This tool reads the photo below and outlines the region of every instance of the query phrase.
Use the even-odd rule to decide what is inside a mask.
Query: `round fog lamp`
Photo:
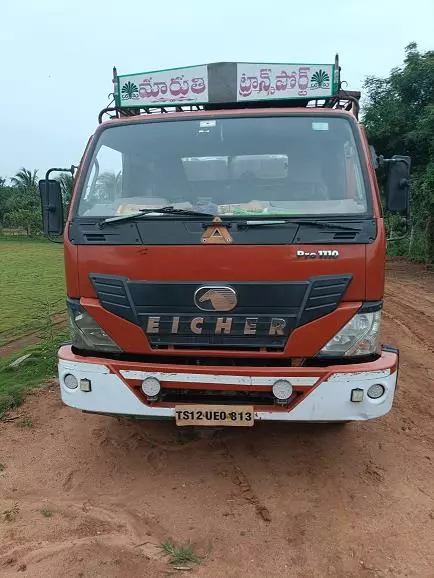
[[[278,380],[273,384],[272,389],[274,396],[279,400],[287,400],[292,394],[293,389],[291,383],[285,380]]]
[[[385,391],[385,389],[383,385],[379,384],[374,384],[368,388],[367,393],[368,397],[372,399],[378,399],[384,395]]]
[[[78,386],[78,381],[76,377],[74,375],[70,374],[66,374],[63,378],[64,385],[69,389],[76,389]]]
[[[158,395],[161,389],[161,386],[159,380],[153,377],[148,377],[142,382],[142,386],[141,386],[143,393],[149,397],[154,397]]]

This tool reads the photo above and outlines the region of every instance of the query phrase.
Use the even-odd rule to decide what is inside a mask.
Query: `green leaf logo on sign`
[[[311,87],[312,89],[317,88],[329,88],[329,86],[330,78],[328,73],[320,69],[320,70],[314,73],[311,78]]]
[[[121,98],[124,100],[137,99],[139,95],[139,90],[137,85],[129,81],[122,86],[121,93]]]

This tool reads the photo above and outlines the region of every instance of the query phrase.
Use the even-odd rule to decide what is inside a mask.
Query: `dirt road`
[[[156,546],[169,537],[179,543],[192,540],[206,557],[201,565],[181,574],[200,577],[328,577],[434,577],[434,276],[420,267],[396,261],[389,266],[382,341],[399,345],[401,353],[400,385],[395,406],[388,416],[373,422],[337,426],[260,424],[251,430],[205,431],[196,437],[187,437],[168,422],[137,423],[81,414],[61,405],[56,386],[31,395],[19,412],[31,418],[32,427],[17,428],[14,421],[0,425],[0,461],[5,469],[0,475],[0,576],[42,577],[124,577],[165,576],[168,567]]]

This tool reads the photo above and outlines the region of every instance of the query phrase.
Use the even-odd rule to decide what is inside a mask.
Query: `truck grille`
[[[323,276],[295,282],[273,282],[230,283],[184,282],[178,283],[133,281],[123,277],[95,274],[90,275],[96,294],[104,308],[114,314],[140,326],[146,334],[151,346],[156,349],[174,348],[189,349],[263,350],[282,351],[290,334],[295,328],[319,318],[335,310],[343,296],[351,280],[352,275]],[[195,292],[202,287],[208,288],[216,285],[231,288],[237,296],[236,304],[231,311],[203,311],[195,303]]]

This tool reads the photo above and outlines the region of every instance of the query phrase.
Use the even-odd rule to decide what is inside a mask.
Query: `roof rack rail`
[[[358,119],[360,92],[342,90],[338,55],[336,55],[334,64],[273,64],[251,63],[217,63],[205,65],[119,76],[113,67],[114,105],[103,109],[99,114],[98,119],[101,124],[105,115],[114,118],[130,117],[145,114],[158,114],[176,112],[190,112],[200,110],[222,110],[248,108],[312,107],[338,109],[351,111]]]

